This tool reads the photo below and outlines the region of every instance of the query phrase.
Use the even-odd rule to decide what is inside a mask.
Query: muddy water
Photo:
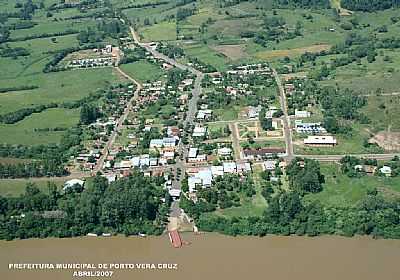
[[[200,279],[204,280],[223,279],[269,279],[278,280],[282,279],[311,280],[373,280],[380,279],[385,280],[400,279],[400,240],[374,240],[362,237],[353,238],[331,237],[308,238],[304,237],[231,237],[215,234],[198,235],[186,234],[182,238],[193,243],[180,249],[172,249],[167,236],[144,238],[123,237],[101,238],[48,239],[40,240],[36,239],[6,242],[0,241],[0,279],[8,280],[15,279],[46,280],[55,279],[101,279],[96,277],[79,278],[73,276],[74,271],[86,271],[81,269],[61,270],[42,270],[38,269],[24,270],[9,269],[9,263],[87,263],[97,265],[101,263],[124,263],[135,264],[142,263],[155,264],[156,268],[161,263],[177,264],[177,269],[143,269],[112,269],[113,273],[112,277],[102,279]]]

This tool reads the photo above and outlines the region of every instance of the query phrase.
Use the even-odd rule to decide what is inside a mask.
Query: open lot
[[[40,73],[33,75],[22,76],[16,79],[8,79],[5,81],[1,81],[3,86],[8,87],[26,85],[34,85],[40,87],[37,89],[21,91],[16,91],[0,94],[0,114],[2,114],[15,111],[19,109],[36,105],[47,104],[54,102],[74,101],[79,100],[97,90],[102,89],[106,86],[124,80],[118,75],[114,69],[110,68],[98,68],[100,69],[76,70],[47,73],[48,74]]]
[[[321,164],[321,170],[325,177],[325,183],[323,186],[323,191],[319,193],[306,195],[305,200],[317,200],[321,202],[326,206],[339,207],[351,207],[356,205],[360,200],[366,196],[368,191],[374,188],[378,188],[382,190],[398,192],[400,191],[400,177],[391,178],[372,176],[363,176],[359,178],[350,178],[346,175],[342,174],[340,170],[340,166],[336,164]]]
[[[42,191],[46,193],[48,192],[48,186],[49,178],[41,178],[39,179],[0,179],[0,195],[4,196],[13,197],[19,196],[25,193],[26,185],[29,183],[33,183]],[[55,183],[60,190],[66,180],[62,178],[57,179],[52,179],[51,182]]]
[[[312,53],[316,53],[320,52],[324,50],[329,50],[331,47],[331,45],[325,44],[321,44],[317,45],[313,45],[305,47],[283,50],[269,50],[263,51],[256,53],[256,57],[261,59],[268,60],[279,58],[290,57],[299,56],[307,52]]]
[[[148,81],[156,81],[166,73],[160,68],[160,66],[150,63],[146,61],[142,60],[137,62],[121,65],[121,69],[139,81],[143,83],[147,82]]]
[[[39,113],[35,113],[21,121],[15,124],[0,124],[0,143],[31,145],[58,143],[63,135],[64,131],[51,131],[54,129],[67,129],[75,125],[79,122],[79,109],[70,110],[66,109],[60,109],[49,109]],[[46,129],[50,129],[50,131],[42,131]]]

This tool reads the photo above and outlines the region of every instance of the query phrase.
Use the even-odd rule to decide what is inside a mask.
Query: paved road
[[[352,156],[359,158],[371,159],[382,160],[390,160],[394,157],[396,156],[400,156],[400,153],[394,153],[390,154],[351,154],[331,155],[295,155],[298,157],[305,158],[314,159],[321,162],[331,162],[340,161],[345,155]]]
[[[279,76],[275,69],[272,69],[272,72],[279,90],[281,107],[282,110],[284,115],[282,117],[284,135],[286,146],[286,159],[290,161],[290,160],[294,158],[294,155],[292,139],[292,132],[290,128],[290,119],[288,115],[287,105],[285,91],[283,85]]]
[[[170,64],[182,70],[187,70],[196,76],[194,83],[194,87],[192,91],[192,96],[188,103],[188,109],[185,120],[183,122],[185,128],[188,124],[193,126],[197,110],[197,105],[202,89],[201,84],[204,74],[196,69],[180,63],[175,60],[164,55],[155,50],[150,44],[145,43],[141,43],[138,35],[135,31],[133,27],[130,27],[130,30],[136,44],[140,45],[153,55],[156,58],[161,59]],[[186,146],[180,141],[177,150],[181,157],[177,159],[176,164],[172,166],[174,174],[177,174],[177,170],[180,169],[181,171],[179,178],[176,176],[172,184],[172,189],[176,189],[180,190],[181,188],[182,181],[185,175],[186,165],[185,158],[187,157],[187,153],[188,147]],[[179,207],[179,202],[174,202],[171,206],[170,213],[170,217],[179,217],[182,211]]]
[[[235,158],[236,160],[240,160],[242,158],[240,142],[240,138],[239,131],[237,125],[238,124],[232,123],[229,125],[231,131],[231,135],[232,145],[234,150]]]
[[[384,93],[378,94],[380,93],[370,94],[363,94],[360,96],[371,97],[387,96],[396,96],[400,95],[400,92],[394,92],[390,93]]]
[[[139,93],[142,88],[141,84],[124,72],[118,67],[114,68],[124,77],[132,82],[136,85],[136,89],[132,98],[128,101],[123,113],[119,119],[117,123],[116,127],[109,138],[102,152],[102,154],[95,167],[93,171],[94,175],[95,174],[103,169],[104,162],[107,157],[109,153],[109,151],[112,147],[114,143],[119,132],[122,130],[124,121],[126,120],[129,114],[133,107],[132,102],[138,98],[139,94]]]

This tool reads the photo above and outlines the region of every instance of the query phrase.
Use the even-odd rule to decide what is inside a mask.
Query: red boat
[[[180,248],[182,245],[182,241],[178,231],[176,230],[172,230],[174,231],[169,231],[168,236],[169,234],[170,241],[172,244],[174,248]]]

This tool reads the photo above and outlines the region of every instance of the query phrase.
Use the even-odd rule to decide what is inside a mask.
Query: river
[[[114,275],[102,279],[194,279],[210,280],[219,279],[268,279],[279,280],[283,279],[310,280],[370,280],[389,280],[400,279],[400,240],[375,240],[365,237],[346,238],[335,236],[327,236],[314,238],[302,237],[288,237],[270,236],[261,238],[255,237],[230,237],[212,233],[197,235],[187,233],[182,235],[183,239],[192,243],[179,249],[172,248],[167,235],[143,238],[135,237],[114,237],[102,238],[91,237],[64,239],[51,238],[10,241],[0,241],[0,279],[7,280],[29,280],[99,279],[98,277],[74,277],[73,274],[86,269],[10,269],[9,264],[19,264],[28,263],[35,264],[46,263],[55,265],[59,263],[87,263],[97,265],[103,263],[108,265],[117,263],[140,264],[154,264],[156,268],[111,269]],[[158,264],[172,264],[166,269],[159,269]]]

